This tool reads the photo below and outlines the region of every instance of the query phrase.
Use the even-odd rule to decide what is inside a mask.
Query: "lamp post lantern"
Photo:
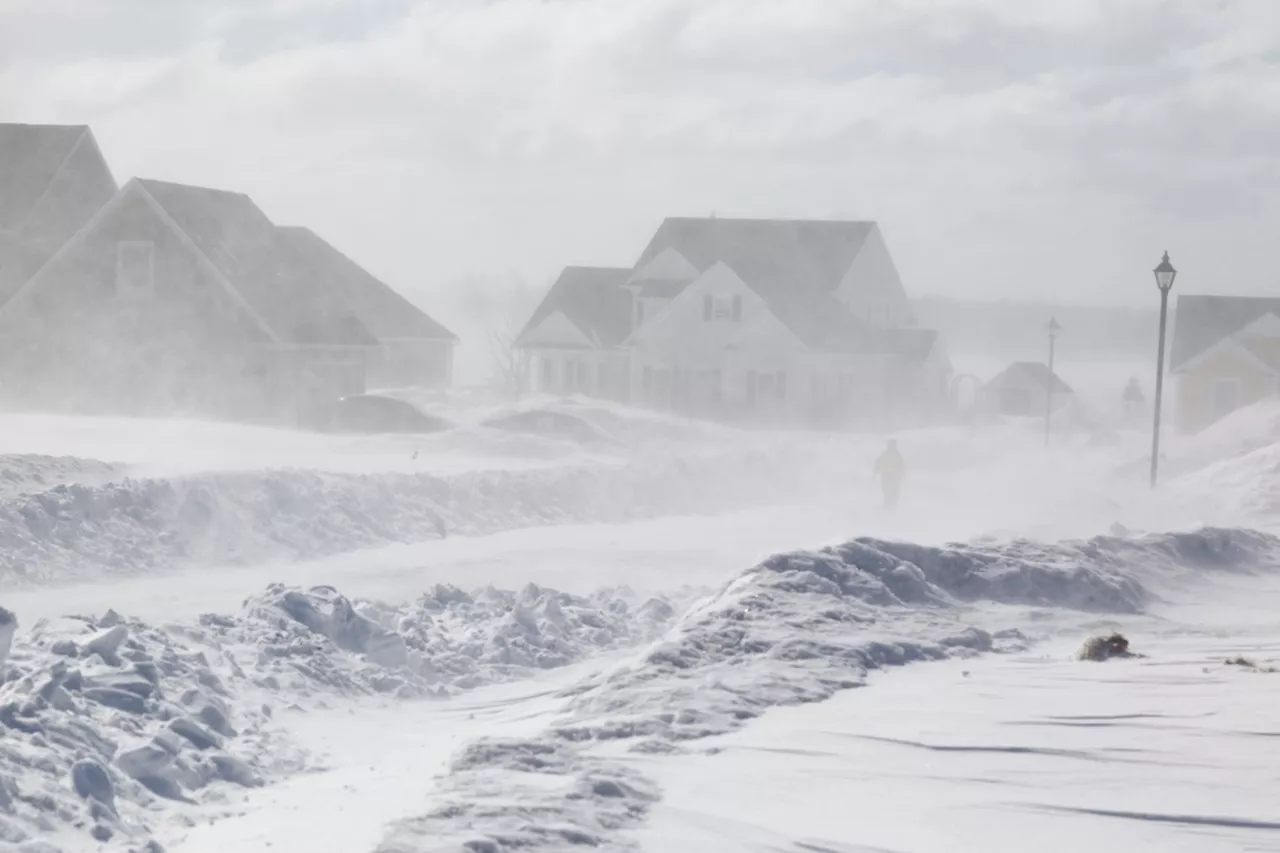
[[[1057,334],[1061,331],[1062,327],[1057,323],[1056,318],[1051,318],[1047,328],[1049,341],[1048,364],[1048,375],[1046,381],[1045,439],[1045,446],[1048,447],[1050,443],[1053,406],[1053,396],[1055,384],[1054,362],[1055,358],[1055,346]]]
[[[1154,409],[1154,416],[1150,472],[1150,484],[1153,489],[1157,482],[1161,420],[1168,298],[1178,271],[1170,264],[1169,253],[1165,250],[1160,264],[1153,270],[1161,298]]]

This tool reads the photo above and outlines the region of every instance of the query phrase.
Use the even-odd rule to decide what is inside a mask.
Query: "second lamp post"
[[[1052,414],[1053,410],[1053,395],[1056,382],[1054,368],[1056,338],[1062,327],[1057,323],[1056,318],[1051,318],[1047,328],[1049,337],[1048,374],[1046,381],[1045,439],[1046,448],[1050,445]]]

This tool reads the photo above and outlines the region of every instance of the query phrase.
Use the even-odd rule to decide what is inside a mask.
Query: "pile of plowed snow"
[[[583,598],[530,586],[518,592],[486,589],[471,593],[443,586],[402,607],[348,600],[330,588],[303,590],[276,585],[248,600],[238,616],[208,615],[193,624],[154,626],[114,614],[37,622],[28,633],[14,637],[15,617],[0,609],[0,849],[32,839],[66,839],[65,844],[80,849],[92,838],[125,848],[155,850],[151,827],[181,802],[220,801],[226,786],[255,787],[306,768],[309,762],[273,723],[274,709],[315,705],[337,696],[378,695],[401,697],[441,696],[575,662],[600,651],[649,641],[667,625],[673,613],[666,601],[650,600],[637,607],[610,591]]]
[[[692,741],[732,730],[772,707],[823,700],[835,692],[864,684],[870,670],[918,661],[1024,648],[1028,640],[1017,630],[989,631],[971,621],[998,617],[1001,606],[1082,611],[1086,614],[1137,614],[1155,596],[1150,585],[1191,573],[1276,571],[1280,566],[1280,539],[1248,531],[1208,530],[1131,539],[1108,537],[1050,545],[1016,542],[1007,545],[931,547],[861,538],[838,547],[776,556],[749,570],[681,618],[661,641],[631,661],[590,678],[571,692],[572,720],[536,739],[481,741],[459,756],[448,782],[451,800],[425,816],[396,825],[380,852],[403,853],[468,849],[491,852],[563,849],[569,843],[602,846],[630,823],[640,820],[659,792],[615,756],[619,750],[661,753],[683,750]],[[499,771],[515,780],[498,791],[489,783]]]
[[[449,534],[485,534],[518,527],[575,522],[617,522],[664,515],[699,514],[770,504],[813,495],[825,482],[835,487],[829,463],[815,486],[813,461],[800,465],[797,453],[730,452],[634,463],[598,464],[520,471],[471,472],[447,477],[411,473],[339,474],[285,470],[201,475],[171,479],[128,479],[103,485],[61,485],[46,491],[0,499],[0,578],[6,583],[45,582],[106,573],[129,573],[194,564],[244,564],[276,558],[310,558],[392,543],[419,541]]]
[[[91,459],[63,456],[25,455],[2,455],[0,459],[0,500],[19,495],[44,492],[56,486],[76,483],[88,485],[103,484],[124,474],[126,470],[122,466]]]

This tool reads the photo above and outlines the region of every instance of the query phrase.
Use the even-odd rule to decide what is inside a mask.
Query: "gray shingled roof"
[[[863,351],[871,346],[862,323],[832,296],[876,225],[872,222],[852,221],[731,219],[721,218],[668,218],[663,222],[635,265],[638,270],[669,248],[677,251],[702,273],[717,262],[725,263],[769,304],[774,313],[806,343],[822,350]]]
[[[1016,362],[1008,367],[987,384],[993,387],[1014,379],[1026,379],[1044,389],[1052,388],[1052,392],[1056,394],[1070,394],[1074,391],[1054,373],[1050,373],[1048,365],[1038,362]]]
[[[631,274],[631,269],[619,268],[577,267],[572,266],[564,269],[522,331],[519,339],[539,325],[547,317],[557,311],[561,312],[590,339],[607,348],[616,346],[629,335],[631,327],[631,296],[622,286]]]
[[[369,273],[337,249],[305,227],[280,227],[277,234],[302,260],[315,275],[324,280],[336,295],[344,301],[371,332],[380,339],[404,338],[415,339],[457,340],[457,336],[387,285]]]
[[[1170,357],[1170,370],[1175,370],[1223,339],[1234,334],[1270,312],[1280,317],[1280,298],[1195,295],[1179,295],[1176,307],[1176,319]]]
[[[88,131],[87,126],[67,126],[0,124],[0,230],[16,231],[21,229],[28,217],[81,139]]]
[[[277,237],[277,228],[246,194],[147,180],[136,181],[155,200],[284,344],[373,345],[378,341],[341,299],[335,299],[296,253]]]

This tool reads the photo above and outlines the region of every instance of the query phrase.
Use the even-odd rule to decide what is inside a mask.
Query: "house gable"
[[[1225,338],[1235,335],[1269,313],[1280,315],[1280,297],[1244,297],[1185,294],[1178,297],[1169,366],[1176,371],[1188,362]]]
[[[67,243],[0,310],[0,328],[10,335],[28,339],[62,340],[73,345],[104,345],[113,340],[144,347],[147,341],[176,340],[187,347],[233,340],[243,343],[270,341],[271,337],[235,292],[136,182],[131,182]],[[120,287],[121,250],[125,247],[145,250],[149,260],[141,290],[127,292]]]
[[[637,350],[648,350],[681,360],[716,362],[724,349],[729,348],[768,352],[785,352],[804,351],[805,345],[774,314],[766,301],[725,264],[718,262],[701,275],[633,334],[625,344]],[[741,300],[741,320],[705,320],[705,300],[710,299]]]
[[[561,311],[555,311],[542,319],[538,325],[526,331],[521,337],[522,345],[532,347],[545,347],[598,348],[598,343],[589,338],[585,332],[576,325]]]
[[[527,335],[539,326],[549,316],[557,312],[563,313],[587,338],[603,348],[615,347],[625,339],[632,329],[632,296],[623,286],[631,270],[620,268],[571,267],[563,269],[516,339],[516,346],[524,346]]]
[[[1275,313],[1270,311],[1255,320],[1231,336],[1239,340],[1244,340],[1261,338],[1266,339],[1280,338],[1280,317]]]
[[[239,313],[237,322],[253,327],[252,339],[275,341],[274,334],[244,299],[137,181],[131,181],[0,307],[0,327],[11,333],[29,335],[45,323],[64,317],[68,309],[84,315],[94,305],[110,314],[110,307],[118,304],[115,284],[120,243],[149,244],[153,247],[153,289],[146,299],[165,301],[166,297],[199,296],[195,304],[209,307],[225,300]],[[221,291],[219,296],[209,296],[209,289]]]
[[[649,261],[637,267],[628,280],[628,284],[650,281],[673,281],[690,282],[699,275],[699,270],[674,248],[666,247]]]
[[[905,290],[878,226],[873,224],[841,280],[837,290],[838,297],[854,316],[867,323],[879,326],[898,327],[913,326],[916,320]]]
[[[1181,364],[1173,373],[1181,375],[1190,375],[1195,374],[1214,375],[1221,374],[1229,376],[1239,372],[1270,374],[1278,371],[1265,356],[1243,339],[1233,336],[1222,339]]]

